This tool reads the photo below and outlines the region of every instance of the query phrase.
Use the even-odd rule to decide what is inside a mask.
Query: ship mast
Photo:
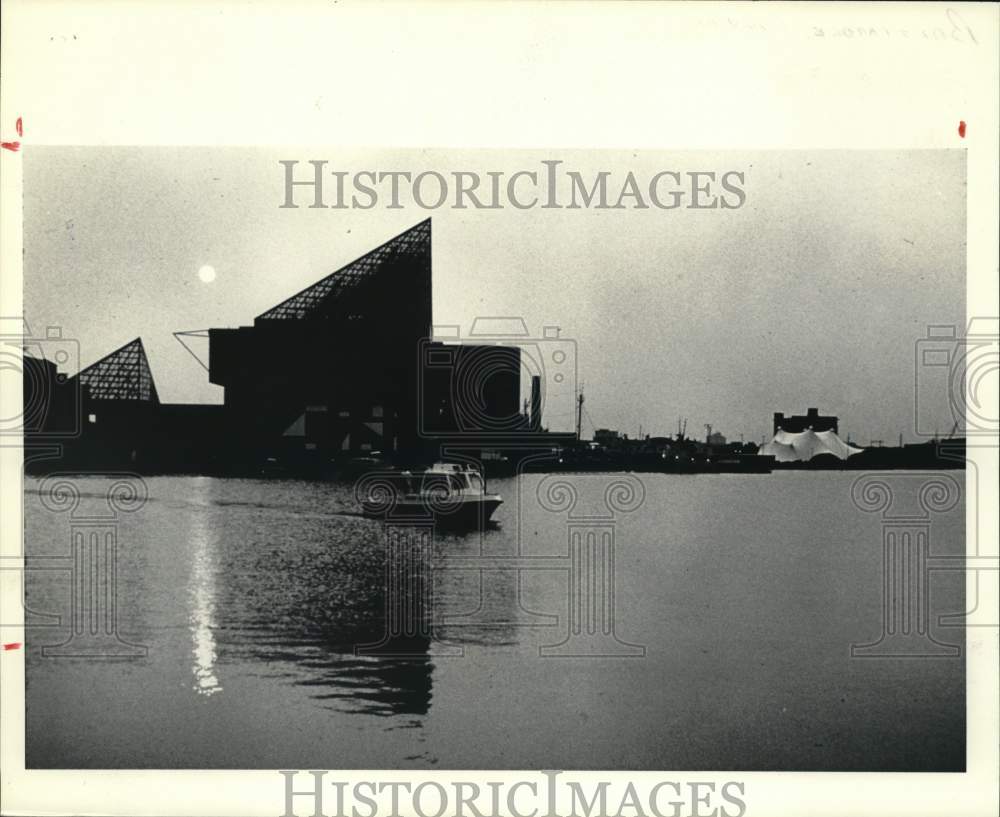
[[[578,396],[577,401],[576,424],[576,440],[579,442],[581,438],[582,414],[584,401],[584,396],[581,389],[581,391]]]

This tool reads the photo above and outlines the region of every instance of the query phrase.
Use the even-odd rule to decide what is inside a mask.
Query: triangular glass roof
[[[297,320],[323,318],[329,317],[335,305],[363,284],[370,284],[382,274],[406,269],[412,273],[412,261],[417,262],[419,274],[430,274],[431,245],[431,220],[427,219],[263,313],[257,316],[257,320]],[[399,261],[411,262],[404,267],[399,265]],[[386,280],[385,285],[391,285],[391,280]]]
[[[82,385],[86,386],[91,399],[144,401],[158,403],[159,401],[151,371],[141,339],[136,338],[78,373],[77,378]]]

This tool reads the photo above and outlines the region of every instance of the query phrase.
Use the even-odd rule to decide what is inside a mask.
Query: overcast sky
[[[534,335],[551,323],[576,342],[589,420],[583,424],[656,434],[674,433],[679,415],[689,418],[688,433],[701,436],[706,422],[733,439],[769,434],[772,412],[800,413],[810,406],[841,416],[841,432],[859,442],[913,436],[914,351],[928,324],[963,324],[965,313],[965,155],[963,151],[828,151],[751,153],[374,151],[238,148],[26,148],[24,155],[25,315],[36,336],[53,324],[80,342],[83,366],[141,334],[162,400],[173,402],[221,402],[221,391],[172,336],[172,331],[251,324],[254,316],[424,218],[433,216],[434,322],[469,327],[476,316],[521,315]],[[641,181],[662,170],[745,172],[746,205],[735,210],[585,209],[424,210],[410,204],[402,209],[283,209],[283,171],[278,159],[327,159],[329,170],[537,171],[551,158],[586,176],[608,169],[615,191],[630,169]],[[546,425],[569,429],[572,400],[553,397],[546,404]],[[934,409],[943,433],[953,423],[942,400]],[[208,264],[216,270],[215,281],[204,283],[197,272]]]

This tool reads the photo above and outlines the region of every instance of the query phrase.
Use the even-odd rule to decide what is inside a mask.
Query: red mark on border
[[[0,147],[16,153],[20,147],[20,142],[16,141],[8,142],[0,142]],[[18,117],[16,121],[16,131],[19,137],[23,137],[23,127],[22,118]]]
[[[21,647],[21,643],[17,642],[13,642],[11,643],[7,643],[3,645],[4,651],[7,651],[19,649]]]
[[[961,138],[965,138],[966,132],[966,123],[963,119],[959,124],[958,129],[958,133]]]

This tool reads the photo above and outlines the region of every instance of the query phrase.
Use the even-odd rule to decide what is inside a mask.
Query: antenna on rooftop
[[[578,442],[581,438],[582,412],[583,412],[584,396],[581,384],[581,390],[578,396],[577,401],[576,432],[576,438]]]

